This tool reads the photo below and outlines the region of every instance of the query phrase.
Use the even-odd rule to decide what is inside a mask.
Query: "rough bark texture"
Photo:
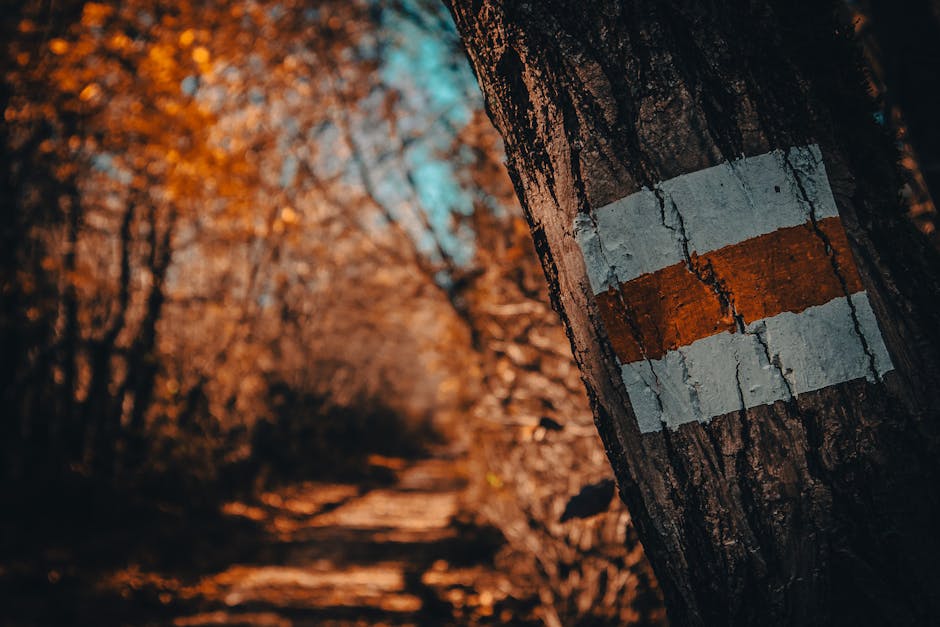
[[[862,89],[853,44],[836,23],[835,4],[811,0],[692,2],[451,0],[451,9],[486,98],[489,114],[505,140],[510,173],[527,215],[558,313],[565,323],[622,496],[629,507],[664,592],[671,621],[677,625],[934,625],[940,618],[938,459],[940,263],[897,206],[894,155],[889,139],[872,120],[872,109]],[[809,143],[819,144],[850,245],[896,368],[880,383],[857,380],[775,403],[660,432],[640,434],[573,235],[574,219],[648,185],[736,158]]]

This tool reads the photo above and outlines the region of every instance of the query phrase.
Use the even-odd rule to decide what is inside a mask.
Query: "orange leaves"
[[[183,47],[187,47],[191,45],[195,39],[195,31],[192,29],[186,29],[179,37],[179,45]]]
[[[79,99],[84,102],[97,102],[102,94],[102,91],[99,85],[95,83],[90,83],[80,92]]]
[[[49,48],[54,54],[59,55],[63,55],[67,53],[69,49],[69,43],[63,39],[57,38],[50,41]]]
[[[300,222],[300,217],[298,213],[292,208],[288,206],[281,209],[280,216],[280,220],[286,225],[294,226]]]
[[[109,39],[107,44],[109,48],[114,51],[125,51],[132,47],[134,42],[123,32],[116,33]]]
[[[192,58],[195,62],[201,66],[201,69],[208,69],[202,66],[207,66],[209,62],[211,57],[210,53],[208,49],[202,46],[198,46],[193,50],[192,54]]]
[[[94,28],[101,27],[113,13],[113,7],[102,3],[88,2],[83,8],[81,20],[82,25],[89,28]]]
[[[149,79],[154,90],[158,92],[174,93],[178,91],[178,84],[184,75],[177,58],[178,48],[168,43],[157,43],[150,46],[146,59],[140,62],[139,69],[143,78]]]

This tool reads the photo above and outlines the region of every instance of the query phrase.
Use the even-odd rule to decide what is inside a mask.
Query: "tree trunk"
[[[504,138],[510,171],[583,378],[620,488],[663,588],[670,619],[675,625],[921,625],[940,621],[938,454],[940,287],[937,256],[904,218],[896,194],[895,157],[890,138],[874,123],[848,32],[836,24],[836,4],[811,0],[689,2],[451,0],[451,9],[486,99],[489,114]]]
[[[870,0],[867,4],[870,8],[873,28],[879,45],[887,89],[884,96],[889,106],[898,106],[911,132],[911,140],[931,196],[935,198],[940,195],[940,122],[937,115],[940,99],[940,9],[932,0]]]

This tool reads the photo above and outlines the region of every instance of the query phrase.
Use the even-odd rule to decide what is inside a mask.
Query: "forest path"
[[[510,581],[493,567],[492,560],[502,540],[497,532],[462,521],[459,498],[467,480],[461,460],[445,457],[411,460],[373,456],[369,462],[386,470],[390,480],[383,485],[309,482],[292,484],[261,494],[257,500],[225,503],[222,515],[251,522],[261,533],[251,541],[231,548],[231,562],[203,573],[174,574],[133,564],[104,576],[97,584],[98,591],[154,612],[138,611],[118,621],[122,624],[171,624],[183,627],[214,625],[423,625],[504,623],[514,615]]]

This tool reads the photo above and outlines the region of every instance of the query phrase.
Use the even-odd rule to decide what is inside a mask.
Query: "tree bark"
[[[907,221],[897,200],[894,153],[890,138],[874,123],[848,30],[837,23],[835,3],[808,0],[696,2],[450,0],[450,7],[485,97],[489,115],[505,141],[509,170],[529,223],[556,308],[566,327],[623,499],[630,509],[664,593],[671,622],[677,625],[935,625],[940,617],[938,462],[940,284],[937,255]],[[894,370],[861,377],[773,402],[671,427],[641,433],[613,343],[575,233],[578,219],[596,223],[599,208],[672,179],[726,162],[818,144],[850,251],[839,258],[814,217],[808,225],[820,236],[842,288],[853,264],[876,317]],[[745,331],[741,301],[686,251],[686,269],[707,286],[731,318],[730,333]],[[649,313],[630,299],[613,305],[623,320]],[[643,233],[661,225],[634,223],[625,227]],[[667,309],[664,324],[675,322]]]

